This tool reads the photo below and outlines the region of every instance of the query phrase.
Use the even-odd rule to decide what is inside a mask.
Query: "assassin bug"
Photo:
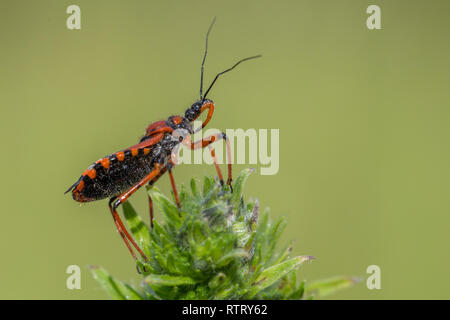
[[[215,18],[209,27],[206,35],[205,48],[201,69],[200,98],[186,110],[184,116],[171,116],[166,120],[154,122],[147,127],[145,135],[139,143],[128,148],[102,158],[87,168],[81,176],[66,192],[72,192],[73,199],[79,202],[86,202],[109,198],[109,207],[117,229],[131,254],[135,260],[137,259],[131,245],[137,250],[144,260],[148,262],[148,258],[127,231],[117,212],[117,208],[140,188],[147,184],[152,185],[166,172],[168,171],[175,199],[181,216],[181,206],[172,171],[175,164],[171,156],[172,152],[176,146],[183,142],[192,149],[209,147],[221,185],[225,183],[211,144],[223,138],[227,142],[228,175],[227,183],[231,189],[232,176],[230,145],[229,141],[224,133],[212,135],[192,143],[189,139],[174,139],[172,134],[179,129],[191,134],[205,127],[212,118],[214,107],[213,101],[206,98],[217,79],[223,74],[232,70],[242,62],[259,57],[260,55],[246,58],[239,61],[229,68],[217,74],[205,93],[203,95],[203,75],[208,46],[208,38],[215,21]],[[198,129],[194,130],[193,123],[206,109],[208,112],[206,118]],[[153,208],[151,196],[148,195],[151,228],[153,228]]]

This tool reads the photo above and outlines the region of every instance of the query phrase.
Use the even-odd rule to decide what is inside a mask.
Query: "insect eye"
[[[195,117],[195,112],[190,109],[188,109],[185,113],[185,117],[190,121],[192,121]]]
[[[199,112],[201,108],[201,105],[197,103],[198,104],[193,105],[192,109],[194,110],[192,111]]]

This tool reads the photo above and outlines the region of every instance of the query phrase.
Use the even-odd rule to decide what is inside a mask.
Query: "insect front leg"
[[[224,183],[223,177],[216,157],[214,149],[211,144],[221,139],[225,139],[226,143],[227,151],[227,157],[228,175],[227,184],[233,192],[231,183],[232,181],[232,176],[231,153],[231,149],[229,140],[225,133],[221,132],[204,138],[200,140],[193,142],[188,142],[188,145],[192,150],[202,148],[208,147],[210,150],[219,178],[221,184],[223,185]]]

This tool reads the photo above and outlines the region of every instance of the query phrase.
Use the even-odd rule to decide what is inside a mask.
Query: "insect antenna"
[[[241,60],[236,63],[231,67],[228,69],[217,74],[209,87],[205,93],[204,97],[200,99],[202,99],[202,100],[206,99],[206,97],[210,90],[213,86],[216,81],[219,77],[219,76],[232,70],[236,67],[241,63],[245,61],[261,57],[263,55],[255,55],[257,56],[253,56],[245,58]]]
[[[203,82],[204,66],[207,54],[208,46],[208,40],[210,32],[216,20],[216,17],[214,17],[208,29],[206,36],[205,46],[205,50],[203,60],[201,66],[201,73],[200,92],[200,100],[203,100],[202,96],[203,86]]]

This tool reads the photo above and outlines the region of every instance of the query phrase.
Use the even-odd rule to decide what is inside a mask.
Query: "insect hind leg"
[[[111,198],[109,205],[114,220],[118,229],[122,236],[122,238],[126,237],[129,241],[144,259],[146,262],[150,260],[148,258],[146,255],[136,243],[133,238],[128,232],[122,222],[117,212],[117,207],[124,202],[140,188],[159,175],[161,171],[160,172],[161,165],[156,162],[154,169],[150,173],[129,189],[127,191],[116,197]],[[130,247],[128,242],[125,242],[130,251],[132,251]],[[136,257],[133,252],[132,255],[136,260]]]
[[[112,197],[109,202],[108,204],[117,230],[121,236],[124,242],[131,254],[134,259],[137,260],[137,258],[129,243],[125,233],[124,231],[126,229],[121,227],[124,225],[121,222],[120,218],[117,213],[117,211],[113,208],[112,203],[118,198],[116,197]]]
[[[172,169],[174,165],[173,163],[169,163],[168,166],[169,175],[174,195],[175,200],[178,208],[178,213],[181,218],[181,204],[180,202],[178,193],[175,182],[172,172]]]
[[[153,202],[151,197],[150,194],[147,193],[148,200],[149,206],[150,224],[150,225],[153,230],[154,225],[153,224],[154,213],[153,206]],[[151,188],[161,176],[167,171],[167,167],[164,167],[159,173],[156,177],[149,181],[148,185],[149,185]]]

